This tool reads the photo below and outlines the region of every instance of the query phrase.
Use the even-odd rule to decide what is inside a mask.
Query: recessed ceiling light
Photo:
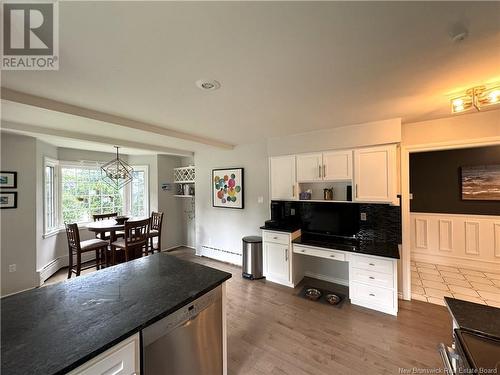
[[[211,91],[219,89],[221,86],[220,82],[217,81],[217,80],[201,79],[195,82],[195,83],[197,87],[205,91]]]

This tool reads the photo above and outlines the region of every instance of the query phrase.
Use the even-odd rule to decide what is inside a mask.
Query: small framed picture
[[[17,172],[7,171],[0,171],[0,188],[10,189],[17,188]]]
[[[10,209],[17,208],[17,192],[0,192],[0,208],[3,209]]]
[[[240,209],[244,208],[243,168],[232,168],[228,169],[214,169],[212,172],[212,203],[213,207]]]

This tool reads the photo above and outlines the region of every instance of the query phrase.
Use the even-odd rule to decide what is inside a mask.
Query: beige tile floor
[[[411,261],[412,299],[424,301],[436,304],[444,305],[444,297],[447,296],[496,307],[500,307],[500,269],[498,273],[483,272],[456,267]]]

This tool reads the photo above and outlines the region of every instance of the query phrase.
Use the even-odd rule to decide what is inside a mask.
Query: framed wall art
[[[0,209],[12,209],[17,208],[17,192],[0,192]]]
[[[213,207],[240,209],[244,208],[244,168],[229,168],[227,169],[212,169],[212,203]]]
[[[466,166],[461,168],[462,200],[500,200],[500,164],[494,165]]]
[[[17,172],[7,171],[0,171],[0,188],[9,189],[13,189],[17,188]]]

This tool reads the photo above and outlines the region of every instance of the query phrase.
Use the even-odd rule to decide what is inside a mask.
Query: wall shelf
[[[193,198],[196,196],[192,195],[184,195],[177,194],[173,195],[174,197],[185,198]]]
[[[184,184],[189,183],[195,183],[195,167],[193,166],[189,166],[187,167],[183,167],[175,168],[173,169],[174,173],[174,183]]]

